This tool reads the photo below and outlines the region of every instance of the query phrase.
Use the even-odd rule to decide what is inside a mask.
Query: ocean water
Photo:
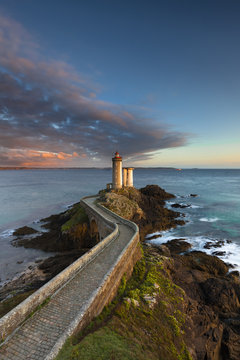
[[[134,174],[134,185],[138,188],[143,187],[148,184],[156,184],[178,197],[167,203],[168,208],[175,202],[191,205],[184,209],[178,210],[185,214],[185,219],[189,222],[184,226],[159,234],[159,238],[151,241],[159,244],[175,238],[183,238],[192,243],[193,248],[203,250],[210,254],[216,251],[225,251],[220,257],[226,261],[234,264],[236,268],[240,270],[240,170],[202,170],[198,169],[177,171],[170,169],[135,169]],[[96,193],[101,189],[105,188],[106,183],[111,182],[111,169],[62,169],[38,170],[12,170],[0,171],[0,244],[1,248],[0,257],[0,277],[3,282],[16,276],[37,260],[51,255],[38,250],[16,248],[11,245],[13,229],[25,225],[29,225],[43,217],[65,210],[67,206],[76,202],[83,196]],[[206,243],[215,244],[219,240],[223,242],[221,248],[210,247],[209,249],[204,248]],[[197,197],[190,197],[189,194],[197,194]]]

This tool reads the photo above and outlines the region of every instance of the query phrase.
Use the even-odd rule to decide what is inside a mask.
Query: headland
[[[67,355],[60,354],[58,359],[70,359],[74,352],[92,351],[95,345],[89,345],[89,341],[93,343],[106,342],[106,348],[101,351],[120,354],[118,359],[130,345],[129,358],[168,359],[206,359],[230,359],[237,360],[240,352],[239,319],[239,277],[237,272],[229,272],[229,266],[215,256],[210,256],[201,252],[191,251],[191,246],[186,239],[176,239],[160,246],[153,246],[144,240],[148,234],[178,226],[184,225],[184,217],[178,212],[165,208],[165,201],[175,197],[154,184],[138,190],[132,187],[100,192],[100,202],[106,207],[124,217],[135,222],[139,227],[144,257],[137,263],[132,278],[120,288],[116,298],[91,325],[73,338],[63,349]],[[7,296],[7,300],[1,303],[8,309],[47,281],[85,252],[98,241],[98,232],[91,231],[88,218],[78,202],[69,210],[42,220],[42,225],[49,232],[38,233],[26,227],[16,230],[14,245],[37,248],[58,253],[54,256],[37,264],[30,274],[9,284],[1,290],[2,299]],[[122,354],[115,342],[124,347]],[[18,295],[10,297],[13,292]]]

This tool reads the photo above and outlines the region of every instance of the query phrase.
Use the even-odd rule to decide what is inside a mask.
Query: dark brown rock
[[[171,255],[170,251],[168,247],[164,245],[160,245],[158,248],[158,252],[162,255],[168,257],[172,256]]]
[[[240,306],[238,297],[232,284],[229,280],[224,279],[220,278],[208,278],[205,282],[201,284],[205,297],[207,304],[212,306],[216,311],[225,312],[229,313],[238,311]]]
[[[224,251],[216,251],[212,253],[212,255],[219,256],[225,256],[226,254],[226,252]]]
[[[182,204],[174,203],[176,204],[172,204],[171,207],[176,208],[187,208],[191,206],[190,204]]]
[[[191,248],[191,244],[185,241],[185,239],[174,239],[169,241],[165,244],[168,249],[170,250],[171,254],[179,254],[185,252]]]
[[[222,260],[215,256],[212,256],[202,252],[198,251],[193,251],[189,253],[187,253],[185,258],[188,263],[188,266],[191,266],[192,269],[198,269],[198,270],[206,272],[213,275],[226,275],[228,271],[228,267]]]
[[[236,271],[231,271],[227,276],[230,278],[235,280],[236,277],[237,279],[240,283],[240,277],[239,279],[240,274],[239,271],[235,270]]]
[[[223,335],[221,353],[222,359],[227,360],[239,360],[240,356],[240,339],[239,332],[234,331],[231,327],[226,326],[224,330]]]
[[[175,195],[168,193],[157,185],[148,185],[145,187],[140,189],[140,192],[145,195],[149,197],[153,197],[160,203],[165,202],[165,201],[175,197]]]
[[[14,231],[13,234],[15,236],[19,236],[30,235],[38,233],[39,232],[34,229],[30,227],[26,226],[23,227],[19,228]]]
[[[220,241],[212,242],[207,242],[204,246],[205,249],[218,248],[223,246],[224,245],[224,241],[222,240],[218,240]]]
[[[172,280],[183,289],[188,299],[185,310],[186,316],[186,321],[185,340],[192,355],[192,359],[203,360],[235,360],[240,359],[240,284],[238,273],[232,275],[228,273],[228,266],[222,261],[214,256],[211,256],[201,252],[194,251],[183,255],[172,254],[174,261],[174,265],[171,269]]]
[[[154,235],[147,238],[148,241],[161,237],[161,235],[159,234],[155,235]]]

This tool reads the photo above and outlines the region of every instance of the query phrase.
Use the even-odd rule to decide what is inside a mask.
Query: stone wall
[[[134,265],[141,257],[141,250],[139,242],[139,230],[136,224],[120,217],[108,209],[104,208],[100,205],[97,205],[106,213],[110,213],[119,223],[119,220],[134,230],[134,234],[113,265],[103,279],[101,284],[96,290],[85,306],[83,311],[78,314],[67,330],[59,339],[45,360],[54,359],[60,349],[69,335],[82,328],[91,321],[93,317],[97,316],[108,303],[113,299],[116,294],[122,278],[125,273],[128,277],[131,275]],[[0,330],[1,338],[4,339],[19,326],[36,307],[43,303],[45,299],[51,296],[76,274],[79,270],[94,258],[118,236],[118,225],[110,221],[97,211],[96,216],[99,223],[100,217],[102,222],[106,224],[107,228],[111,228],[112,232],[94,247],[55,277],[29,297],[3,317],[0,320]],[[82,200],[86,210],[89,206],[93,210],[91,207]]]
[[[105,223],[108,229],[111,228],[112,232],[100,242],[86,253],[44,285],[21,303],[0,319],[0,340],[5,338],[14,330],[40,305],[49,297],[51,296],[67,282],[71,278],[84,266],[94,258],[106,246],[118,235],[118,226],[103,217],[102,218],[102,223]]]
[[[116,260],[115,265],[110,269],[103,279],[101,285],[97,289],[86,305],[84,310],[78,314],[68,329],[67,335],[70,336],[84,328],[95,317],[100,314],[104,307],[115,297],[122,278],[125,274],[128,279],[132,275],[133,268],[137,261],[141,258],[142,254],[139,238],[139,233],[137,225],[129,221],[131,227],[135,229],[136,231],[134,235],[125,248]],[[56,357],[66,340],[66,334],[65,332],[57,342],[51,352],[46,358],[45,360],[52,360]],[[120,219],[116,214],[116,218]],[[125,218],[124,221],[129,222]],[[111,211],[107,209],[112,214]]]

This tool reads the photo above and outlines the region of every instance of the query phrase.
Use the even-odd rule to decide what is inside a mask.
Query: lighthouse
[[[118,189],[122,188],[122,158],[117,151],[112,159],[112,185],[113,189]]]

